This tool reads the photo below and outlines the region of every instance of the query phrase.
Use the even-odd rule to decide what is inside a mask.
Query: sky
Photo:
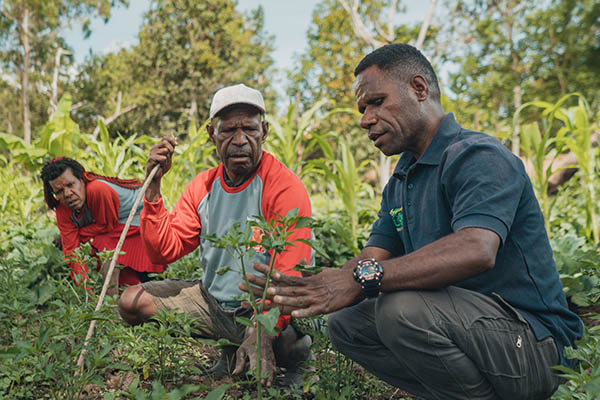
[[[265,30],[275,37],[275,50],[273,56],[276,68],[280,71],[273,86],[282,96],[285,74],[284,70],[293,68],[293,55],[302,53],[307,44],[306,33],[310,25],[315,7],[319,0],[238,0],[238,8],[243,11],[250,10],[262,5],[265,17]],[[106,24],[100,19],[94,19],[91,25],[92,35],[84,40],[80,25],[76,25],[65,32],[66,41],[73,47],[76,63],[81,63],[90,51],[101,54],[118,50],[123,47],[131,46],[137,44],[137,34],[142,24],[143,14],[149,7],[149,0],[129,0],[129,8],[121,6],[113,8],[110,20]],[[408,1],[407,12],[397,18],[399,23],[422,21],[426,15],[430,1]]]

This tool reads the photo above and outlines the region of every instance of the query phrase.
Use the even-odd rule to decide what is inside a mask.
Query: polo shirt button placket
[[[407,186],[407,201],[406,205],[407,223],[411,223],[412,224],[414,219],[412,213],[411,211],[410,213],[410,209],[412,205],[411,197],[412,189],[414,188],[414,184],[412,183],[408,183]]]

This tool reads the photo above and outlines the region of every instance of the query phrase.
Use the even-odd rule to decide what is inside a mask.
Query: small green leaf
[[[227,266],[223,266],[223,267],[218,269],[216,272],[217,275],[223,275],[229,271],[232,270],[231,267]]]
[[[205,396],[205,400],[218,400],[222,399],[227,390],[233,385],[231,384],[222,384],[215,389],[208,393],[206,397]]]
[[[255,316],[256,321],[262,325],[267,333],[271,336],[275,336],[277,332],[275,330],[275,326],[277,322],[280,312],[278,308],[273,308],[266,313],[257,315]]]
[[[254,327],[254,324],[249,318],[245,317],[236,317],[236,321],[241,324],[248,327]]]

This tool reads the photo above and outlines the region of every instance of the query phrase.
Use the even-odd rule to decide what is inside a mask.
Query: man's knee
[[[142,323],[150,317],[154,312],[154,308],[155,306],[151,295],[144,289],[142,285],[135,285],[133,286],[129,286],[122,294],[118,303],[119,307],[119,311],[124,320],[131,325],[136,325]]]
[[[331,343],[336,350],[344,353],[344,348],[353,341],[353,336],[352,332],[355,322],[352,318],[352,307],[346,308],[333,313],[328,316],[328,324],[327,322],[329,336]]]
[[[389,339],[395,340],[399,337],[409,337],[411,332],[428,329],[434,324],[433,317],[422,297],[420,291],[397,291],[399,292],[387,293],[382,295],[378,298],[375,309],[375,314],[377,330],[380,337],[384,343]]]

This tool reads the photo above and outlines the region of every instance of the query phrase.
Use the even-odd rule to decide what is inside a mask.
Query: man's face
[[[424,149],[421,143],[425,126],[425,117],[422,110],[421,105],[409,83],[403,83],[387,74],[378,67],[374,65],[362,71],[357,77],[355,83],[355,90],[358,108],[362,115],[360,123],[362,128],[368,130],[368,135],[374,145],[387,156],[409,151],[419,157]]]
[[[86,197],[85,182],[81,179],[75,177],[71,169],[72,168],[67,168],[60,176],[53,180],[49,181],[49,183],[57,199],[63,204],[70,208],[70,209],[78,211],[85,205]]]
[[[240,183],[259,165],[262,154],[262,146],[267,136],[268,126],[266,122],[261,122],[261,115],[256,108],[240,104],[228,108],[218,114],[208,127],[209,137],[216,147],[220,158],[223,163],[229,178],[235,186]]]

